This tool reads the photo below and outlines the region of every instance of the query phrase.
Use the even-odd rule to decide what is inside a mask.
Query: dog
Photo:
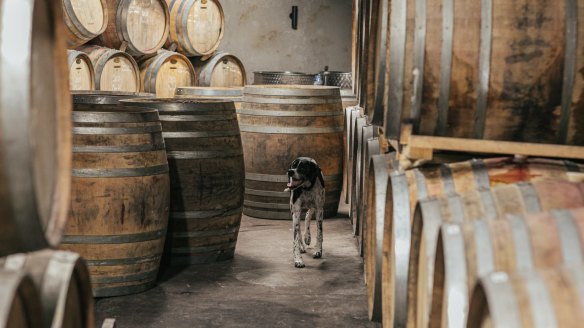
[[[293,220],[293,234],[294,238],[293,245],[294,267],[301,268],[305,267],[301,254],[306,252],[306,246],[310,245],[311,241],[310,226],[310,221],[313,215],[316,215],[317,225],[317,237],[315,251],[312,258],[321,258],[323,253],[322,247],[323,241],[323,222],[325,195],[325,190],[324,177],[321,169],[314,159],[306,157],[299,157],[292,162],[288,171],[288,183],[285,191],[290,192],[290,208]],[[306,210],[305,223],[303,238],[300,234],[300,217],[303,210]]]

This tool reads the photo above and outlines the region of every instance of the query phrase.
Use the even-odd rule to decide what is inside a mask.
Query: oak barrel
[[[360,256],[363,257],[365,252],[366,224],[366,219],[367,211],[369,211],[369,205],[366,193],[370,183],[374,183],[375,182],[369,179],[369,171],[371,168],[371,160],[373,156],[381,154],[380,145],[378,135],[378,131],[376,126],[370,126],[372,129],[364,128],[363,147],[362,166],[360,190],[360,198],[361,200],[358,206],[357,216],[359,220],[359,224],[358,247]]]
[[[342,203],[349,204],[349,193],[347,189],[348,187],[348,177],[349,149],[350,145],[349,144],[350,138],[349,134],[350,128],[350,122],[352,113],[355,109],[352,107],[345,107],[344,110],[344,128],[345,130],[343,136],[343,151],[344,155],[343,162],[343,182],[341,196]]]
[[[384,64],[388,79],[378,84],[382,89],[378,95],[389,94],[388,101],[378,103],[385,108],[386,135],[398,139],[402,120],[413,120],[415,124],[414,132],[419,134],[467,138],[583,145],[584,141],[584,104],[582,97],[584,79],[579,73],[584,67],[584,43],[580,42],[584,31],[579,23],[584,17],[579,1],[543,1],[535,3],[519,0],[482,2],[470,0],[459,1],[429,0],[410,5],[400,1],[394,1],[384,6],[384,18],[389,24],[379,25],[380,40],[389,40],[386,52],[379,52],[379,61]]]
[[[68,90],[68,70],[61,3],[57,1],[37,0],[33,2],[3,1],[0,7],[1,34],[0,45],[2,52],[0,59],[0,157],[1,163],[0,173],[0,256],[18,252],[32,251],[57,245],[61,238],[68,211],[70,198],[71,140],[71,102]]]
[[[584,260],[584,208],[569,210],[558,210],[542,213],[510,216],[499,220],[479,220],[464,223],[460,226],[455,224],[444,224],[440,229],[437,246],[433,284],[430,327],[466,327],[470,294],[479,278],[495,271],[513,271],[551,268],[563,265],[575,265],[582,264]]]
[[[43,327],[42,312],[42,305],[38,290],[29,276],[21,272],[17,272],[9,270],[0,270],[0,327],[5,328],[11,328],[16,327],[21,328],[34,328]]]
[[[468,222],[480,219],[492,220],[502,217],[506,214],[536,213],[556,209],[584,207],[584,183],[576,183],[557,180],[553,181],[524,182],[488,189],[476,190],[460,194],[454,194],[426,199],[419,202],[415,212],[412,227],[408,288],[408,325],[419,327],[428,327],[431,308],[434,267],[439,229],[442,223],[459,223]]]
[[[73,328],[94,327],[94,312],[89,273],[85,262],[77,253],[47,249],[31,253],[23,254],[14,254],[0,260],[0,265],[4,270],[19,271],[30,275],[39,292],[43,307],[42,318],[44,327],[69,327]]]
[[[242,108],[238,113],[243,145],[246,173],[246,182],[244,214],[254,217],[270,219],[291,219],[289,200],[291,193],[285,192],[288,166],[299,156],[313,157],[322,169],[324,175],[326,194],[324,217],[330,217],[337,213],[342,184],[343,134],[343,112],[338,88],[317,86],[245,86]]]
[[[353,109],[347,113],[348,117],[347,118],[346,134],[348,142],[346,150],[348,154],[346,166],[347,175],[346,184],[346,203],[351,205],[353,187],[354,169],[353,167],[354,163],[355,152],[354,147],[357,143],[354,141],[356,121],[360,118],[363,118],[362,108],[358,107],[353,107]]]
[[[361,164],[361,142],[363,129],[367,124],[367,116],[362,117],[358,117],[355,122],[352,128],[352,153],[351,172],[350,176],[351,182],[351,195],[349,216],[353,225],[353,233],[354,235],[358,234],[357,227],[358,227],[357,208],[359,206],[360,196],[359,191]]]
[[[549,327],[575,328],[581,327],[584,320],[584,311],[582,307],[584,298],[581,287],[584,283],[584,267],[579,265],[548,269],[523,271],[514,273],[500,272],[493,273],[481,279],[472,292],[469,315],[469,328],[490,327],[494,328]]]
[[[104,102],[101,95],[96,95],[94,104],[88,102],[75,104],[73,116],[74,128],[73,177],[71,211],[61,249],[79,252],[88,262],[95,297],[123,295],[142,291],[154,286],[162,254],[167,226],[170,197],[169,184],[169,170],[159,117],[156,110],[122,107],[118,104],[119,98]]]
[[[155,93],[157,97],[161,98],[170,97],[174,97],[176,88],[194,86],[196,82],[196,77],[194,69],[188,58],[178,53],[164,50],[160,50],[157,55],[140,61],[140,79],[141,91],[149,93]]]
[[[208,99],[217,99],[229,101],[233,101],[236,109],[237,110],[241,109],[241,104],[243,97],[243,87],[181,87],[176,89],[175,94],[175,98],[185,98]]]
[[[190,59],[195,69],[197,76],[197,85],[204,87],[242,87],[246,84],[247,78],[245,68],[240,59],[234,55],[226,52],[219,51],[214,54],[208,59],[202,60],[202,57],[194,57]]]
[[[92,62],[88,55],[82,52],[73,50],[67,50],[68,57],[69,75],[69,88],[71,91],[88,90],[95,90],[95,73]]]
[[[166,0],[170,9],[170,33],[167,45],[174,43],[177,45],[177,51],[188,56],[203,56],[212,54],[217,49],[224,34],[224,15],[222,7],[218,0]]]
[[[493,158],[489,159],[478,159],[457,163],[430,165],[401,173],[396,172],[388,176],[386,199],[384,204],[385,210],[378,209],[367,213],[366,226],[384,226],[384,232],[379,239],[373,239],[367,242],[372,246],[365,250],[366,261],[373,261],[370,266],[381,268],[382,275],[371,276],[367,286],[381,286],[382,290],[369,290],[370,304],[370,312],[378,318],[383,316],[384,326],[405,325],[407,318],[407,301],[406,284],[408,280],[408,265],[410,257],[411,225],[416,203],[428,197],[468,191],[521,181],[551,179],[581,181],[584,177],[584,167],[573,162],[538,159],[530,159],[526,161],[510,158]],[[375,282],[383,277],[381,285]],[[376,259],[382,259],[379,264]],[[381,246],[376,244],[382,242]]]
[[[64,14],[65,31],[65,36],[67,40],[67,46],[70,48],[75,48],[87,42],[103,33],[107,27],[108,15],[106,0],[61,0],[62,10]]]
[[[171,204],[167,245],[171,264],[177,265],[206,263],[233,258],[239,230],[242,213],[245,174],[241,138],[233,102],[214,100],[172,99],[122,101],[127,105],[157,109],[160,115],[170,169],[171,185]]]
[[[126,53],[113,49],[92,45],[85,45],[77,49],[87,54],[90,57],[94,67],[95,73],[95,86],[96,90],[106,91],[127,92],[138,92],[140,89],[140,80],[139,69],[137,64],[133,57]]]
[[[169,34],[169,23],[170,21],[169,10],[165,0],[109,0],[106,2],[107,20],[107,28],[93,43],[110,48],[121,49],[123,42],[128,47],[124,50],[130,55],[137,56],[155,54],[165,43]]]
[[[381,296],[382,288],[382,247],[384,239],[384,219],[386,207],[390,207],[392,203],[387,203],[388,183],[390,175],[397,173],[400,166],[395,153],[384,154],[373,155],[370,160],[368,175],[369,184],[367,185],[363,195],[367,203],[367,211],[365,212],[363,241],[364,243],[363,255],[364,259],[364,274],[368,295],[368,313],[370,320],[377,322],[381,322],[382,316],[381,310],[382,300]],[[376,217],[382,218],[376,221]],[[400,226],[395,229],[403,229]]]

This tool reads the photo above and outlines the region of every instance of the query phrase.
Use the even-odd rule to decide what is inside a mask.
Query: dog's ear
[[[295,167],[299,164],[300,160],[298,157],[297,159],[296,159],[290,164],[290,168],[294,168]]]
[[[322,186],[324,187],[324,180],[320,166],[314,161],[309,162],[311,163],[310,168],[311,166],[310,173],[310,180],[313,187],[316,182],[316,178],[320,180]]]

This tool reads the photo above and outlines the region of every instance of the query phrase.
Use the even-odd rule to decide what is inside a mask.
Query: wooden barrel
[[[347,130],[348,144],[348,152],[347,175],[347,188],[346,203],[351,204],[353,187],[354,169],[353,165],[354,165],[355,152],[354,148],[356,144],[354,140],[356,122],[358,119],[363,117],[362,108],[356,106],[353,111],[350,112],[350,116],[347,122],[349,125]]]
[[[73,50],[68,50],[69,80],[69,88],[71,91],[86,90],[95,90],[95,73],[92,62],[88,55],[82,52]]]
[[[85,53],[90,57],[94,67],[95,73],[95,86],[96,90],[106,91],[127,92],[138,92],[140,89],[140,80],[139,69],[137,64],[133,57],[126,53],[113,49],[91,45],[86,45],[79,48],[79,50]]]
[[[26,328],[33,328],[44,327],[42,316],[42,306],[38,291],[30,277],[22,272],[17,272],[10,270],[0,270],[0,327],[5,328],[21,327]]]
[[[352,131],[353,135],[352,136],[352,154],[353,152],[351,175],[351,199],[350,208],[351,210],[349,214],[353,227],[353,234],[358,236],[358,223],[357,210],[361,198],[359,193],[361,165],[362,163],[362,146],[363,128],[367,126],[367,116],[356,118]]]
[[[364,128],[362,165],[363,168],[361,172],[360,197],[361,201],[359,203],[357,214],[359,221],[359,228],[358,243],[359,255],[363,258],[365,249],[366,227],[366,217],[369,206],[366,191],[372,181],[369,178],[369,172],[371,164],[371,158],[375,155],[380,155],[380,145],[378,135],[378,130],[376,126],[370,126],[371,129],[367,128]]]
[[[243,144],[246,173],[246,182],[244,214],[254,217],[270,219],[291,219],[290,208],[290,193],[283,191],[286,187],[288,169],[293,160],[301,156],[311,157],[315,159],[323,171],[326,191],[324,211],[324,217],[334,216],[337,212],[342,182],[342,148],[343,117],[339,89],[334,87],[310,86],[245,86],[244,91],[244,101],[239,112],[239,121]]]
[[[141,91],[151,93],[155,93],[157,97],[161,98],[168,97],[174,97],[176,88],[179,87],[189,87],[195,85],[196,81],[196,77],[194,69],[188,58],[178,53],[164,50],[161,50],[156,56],[145,59],[140,62],[140,69]]]
[[[237,87],[181,87],[176,89],[175,94],[175,98],[185,98],[208,99],[220,99],[222,100],[233,101],[236,109],[237,110],[241,109],[241,104],[243,97],[243,88]]]
[[[73,177],[71,211],[61,249],[79,252],[88,262],[94,297],[123,295],[143,291],[154,285],[162,255],[169,211],[169,169],[158,114],[156,110],[123,108],[112,99],[108,104],[99,104],[103,96],[97,96],[94,104],[75,104],[73,119],[74,124]]]
[[[43,307],[42,318],[45,327],[94,327],[94,312],[89,273],[85,262],[78,254],[70,252],[46,249],[41,251],[25,254],[14,254],[0,260],[0,266],[5,270],[19,271],[30,275],[39,292]]]
[[[412,7],[396,0],[387,6],[385,13],[390,24],[386,24],[381,39],[390,40],[387,53],[381,53],[388,75],[383,92],[390,95],[386,105],[386,134],[391,137],[399,137],[400,122],[405,119],[415,121],[415,132],[419,134],[469,138],[583,145],[584,141],[583,112],[581,91],[584,85],[584,79],[577,73],[584,68],[584,43],[578,42],[583,32],[578,26],[584,15],[579,9],[579,1],[561,2],[541,2],[525,7],[524,1],[516,0],[501,2],[490,1],[485,3],[469,0],[460,2],[431,0]]]
[[[389,175],[388,188],[385,211],[376,210],[367,216],[366,226],[384,226],[385,231],[381,239],[367,241],[373,245],[365,251],[365,257],[372,261],[372,267],[381,266],[383,274],[382,291],[370,291],[369,296],[382,295],[384,297],[370,301],[371,306],[370,311],[376,313],[376,317],[383,317],[384,325],[388,327],[394,324],[405,325],[407,318],[407,299],[406,286],[408,278],[410,251],[411,222],[416,203],[421,200],[431,196],[467,191],[527,180],[554,179],[580,181],[584,178],[584,167],[567,161],[558,161],[538,159],[531,159],[527,161],[516,160],[512,158],[491,158],[493,159],[475,160],[457,163],[433,165]],[[375,282],[380,276],[371,277],[367,286],[376,286]],[[378,241],[382,242],[382,246],[376,245]],[[383,263],[377,263],[377,259],[381,259]]]
[[[577,183],[555,180],[528,183],[524,182],[510,185],[497,187],[491,190],[485,189],[427,199],[420,202],[415,212],[412,227],[408,288],[408,322],[418,327],[427,327],[431,308],[434,266],[439,228],[442,223],[460,223],[484,218],[490,220],[509,214],[536,213],[555,209],[568,208],[575,208],[584,206],[584,183]]]
[[[350,204],[348,186],[348,177],[349,155],[349,151],[350,143],[349,145],[350,138],[349,134],[352,111],[357,110],[352,107],[345,107],[344,109],[345,117],[344,115],[345,121],[343,140],[344,159],[343,162],[343,182],[341,195],[341,199],[344,204]]]
[[[17,1],[4,1],[0,7],[1,34],[0,45],[2,52],[0,59],[0,89],[2,93],[0,100],[0,159],[2,163],[0,171],[0,256],[21,252],[32,251],[58,245],[66,222],[70,199],[71,142],[71,102],[68,90],[68,69],[64,35],[62,29],[63,18],[61,5],[58,1],[38,0],[33,3]]]
[[[167,245],[171,264],[181,265],[206,263],[233,258],[242,214],[245,175],[241,139],[233,102],[212,100],[166,99],[123,101],[128,105],[158,109],[160,116],[170,169],[171,185],[171,204]]]
[[[524,327],[551,327],[574,328],[581,327],[584,320],[584,312],[581,307],[584,302],[581,287],[584,282],[584,266],[574,266],[513,273],[499,272],[493,273],[481,279],[474,289],[471,299],[469,315],[469,327],[517,328]]]
[[[204,87],[242,87],[246,84],[247,78],[245,68],[240,59],[230,53],[218,51],[214,55],[207,59],[201,60],[205,57],[194,57],[190,59],[195,69],[197,76],[197,85]]]
[[[382,281],[381,277],[382,267],[382,248],[385,230],[383,220],[376,220],[377,217],[384,217],[386,209],[386,202],[388,187],[389,176],[396,173],[399,166],[395,153],[387,154],[373,155],[370,160],[370,166],[367,180],[370,181],[365,191],[364,196],[368,205],[368,209],[365,213],[364,236],[364,275],[368,293],[368,312],[370,320],[377,322],[381,322],[382,286]]]
[[[167,44],[175,43],[177,46],[177,51],[188,56],[203,56],[212,54],[218,47],[224,33],[224,15],[222,7],[218,0],[208,0],[204,1],[194,0],[166,0],[170,9],[170,35]]]
[[[378,136],[378,127],[370,124],[365,124],[361,129],[361,133],[359,133],[357,140],[357,148],[356,169],[355,173],[356,177],[353,198],[351,205],[353,221],[353,230],[356,237],[357,235],[358,245],[361,253],[362,231],[363,223],[362,216],[364,209],[365,201],[363,193],[364,193],[364,181],[367,177],[365,174],[369,164],[369,158],[367,157],[367,143],[369,139]],[[377,153],[379,155],[379,149]]]
[[[124,50],[131,55],[138,56],[154,54],[164,46],[169,34],[169,25],[170,19],[168,6],[164,0],[108,0],[106,10],[108,14],[107,28],[93,43],[110,48],[121,49],[123,42],[128,47]]]
[[[519,216],[509,216],[505,219],[495,220],[479,220],[464,223],[460,226],[455,224],[444,224],[440,229],[437,246],[433,284],[430,327],[466,327],[470,294],[479,278],[495,271],[515,271],[557,267],[561,265],[573,265],[582,264],[584,260],[584,208],[569,210],[557,210],[549,212]]]
[[[106,0],[62,0],[61,2],[65,25],[65,36],[67,40],[67,46],[70,48],[75,48],[87,42],[103,33],[107,27],[108,15]]]

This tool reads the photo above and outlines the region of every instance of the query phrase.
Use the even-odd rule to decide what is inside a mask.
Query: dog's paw
[[[305,234],[304,237],[304,241],[306,245],[310,245],[311,241],[311,235],[309,234]]]
[[[300,253],[306,253],[306,250],[304,246],[302,246],[304,245],[300,246]]]
[[[303,261],[294,261],[294,266],[297,268],[304,268],[305,266],[305,265]]]
[[[313,258],[318,259],[316,258],[321,258],[322,256],[322,251],[317,251],[313,253]]]

